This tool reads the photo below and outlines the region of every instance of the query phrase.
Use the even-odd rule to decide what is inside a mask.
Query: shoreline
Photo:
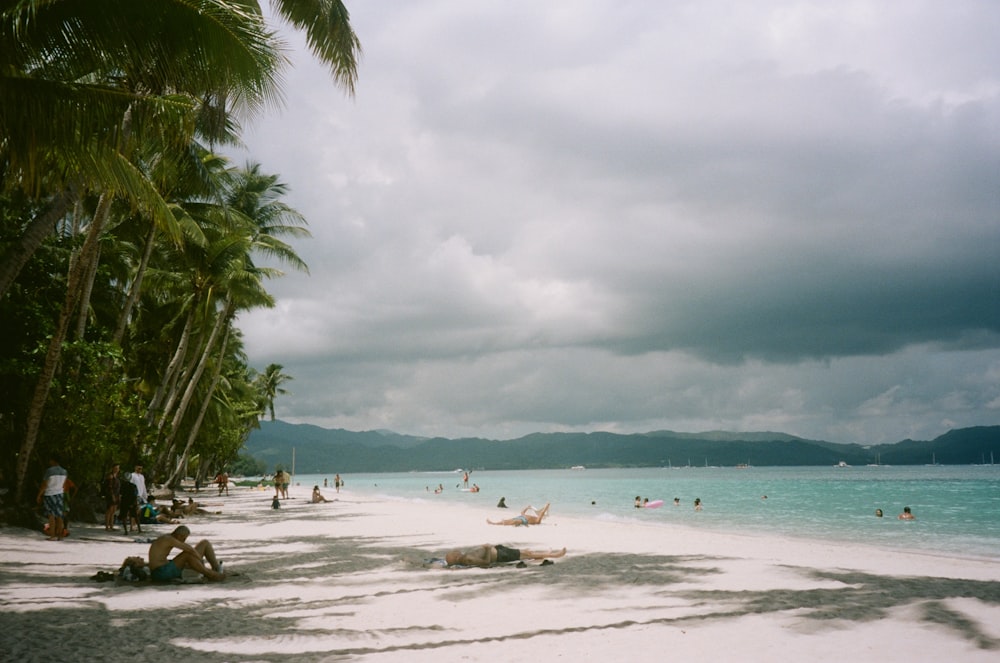
[[[497,511],[476,505],[372,499],[365,493],[323,491],[331,503],[307,504],[309,487],[295,486],[280,510],[269,509],[273,490],[231,489],[230,497],[201,492],[202,500],[223,503],[222,514],[187,518],[192,542],[208,537],[233,577],[221,583],[134,586],[90,580],[97,571],[115,571],[127,555],[145,555],[149,544],[133,540],[171,531],[172,525],[148,526],[136,537],[104,532],[102,525],[75,525],[68,541],[47,543],[39,532],[0,528],[0,650],[26,661],[43,658],[42,643],[58,638],[60,653],[115,662],[197,656],[202,661],[341,661],[543,660],[568,655],[587,662],[627,654],[636,661],[660,661],[665,651],[682,660],[772,660],[794,656],[809,660],[992,661],[1000,648],[1000,562],[773,536],[593,520],[561,515],[557,503],[545,524],[528,527],[487,525]],[[530,549],[568,549],[567,555],[544,567],[529,561],[527,568],[433,569],[423,563],[449,550],[488,542]]]

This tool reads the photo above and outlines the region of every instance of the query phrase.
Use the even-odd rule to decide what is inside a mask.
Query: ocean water
[[[733,532],[773,534],[904,549],[1000,559],[1000,465],[931,466],[800,467],[751,467],[747,469],[714,467],[499,471],[474,471],[469,480],[482,488],[478,494],[461,490],[461,471],[343,475],[346,490],[378,499],[431,500],[481,505],[486,516],[497,517],[496,503],[502,495],[512,513],[529,504],[539,507],[551,502],[553,517],[562,514],[604,520],[672,525]],[[333,495],[333,475],[297,475],[294,482],[308,488],[328,478],[330,487],[323,489],[326,496]],[[634,509],[635,496],[666,502],[658,509]],[[907,522],[896,519],[904,506],[910,506],[917,520]],[[703,511],[694,511],[694,499],[702,500]],[[439,495],[432,492],[439,484],[445,488]],[[883,509],[884,518],[874,516],[877,508]],[[676,496],[681,506],[672,505]]]

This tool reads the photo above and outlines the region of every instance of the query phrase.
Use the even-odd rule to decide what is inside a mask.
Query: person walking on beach
[[[522,526],[541,524],[543,518],[547,515],[551,505],[547,503],[541,510],[537,510],[529,504],[519,515],[512,518],[497,521],[487,520],[488,524],[497,525]]]
[[[105,514],[105,529],[110,531],[115,529],[115,516],[119,509],[121,484],[119,475],[120,469],[120,465],[116,463],[111,466],[110,472],[105,476],[102,486],[102,493],[104,497],[106,509]]]
[[[218,496],[221,496],[224,491],[227,496],[229,495],[229,475],[225,470],[216,475],[216,480],[218,487]]]
[[[334,482],[335,484],[335,490],[338,494],[340,491],[340,489],[343,485],[343,481],[338,472],[335,476]]]
[[[151,576],[154,580],[165,581],[181,578],[184,569],[189,568],[212,580],[225,580],[222,564],[218,561],[212,544],[207,540],[202,540],[193,547],[186,543],[191,531],[182,524],[171,533],[159,536],[151,543],[148,554]],[[168,559],[169,553],[175,548],[181,551],[172,559]]]
[[[516,549],[497,544],[485,544],[465,550],[452,550],[445,555],[446,566],[474,566],[486,568],[495,565],[524,560],[542,560],[548,558],[560,558],[566,554],[566,548],[556,551],[535,551],[524,549]]]
[[[64,537],[65,528],[64,521],[64,510],[65,506],[64,495],[65,486],[68,479],[68,473],[60,464],[60,459],[54,454],[50,457],[49,466],[44,473],[37,497],[37,503],[43,506],[44,513],[47,517],[48,541],[61,541]]]

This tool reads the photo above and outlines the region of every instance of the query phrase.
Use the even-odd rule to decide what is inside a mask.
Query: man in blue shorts
[[[64,492],[68,477],[67,471],[60,466],[59,458],[53,454],[49,461],[49,466],[44,474],[40,489],[37,496],[37,503],[43,506],[45,514],[48,519],[48,541],[59,541],[63,539],[65,531],[64,518],[64,509],[65,505]]]
[[[185,542],[191,532],[186,526],[181,525],[171,533],[157,537],[149,547],[149,567],[152,579],[160,581],[168,581],[181,578],[184,569],[189,568],[196,571],[210,580],[223,580],[225,575],[222,571],[222,565],[217,559],[212,544],[207,540],[202,540],[193,547]],[[172,559],[168,559],[169,552],[176,548],[182,551]]]

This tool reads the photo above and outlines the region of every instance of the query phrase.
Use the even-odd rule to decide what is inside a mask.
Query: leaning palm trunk
[[[28,466],[37,441],[46,404],[61,358],[62,346],[67,336],[73,315],[80,301],[82,284],[90,270],[90,262],[97,259],[100,236],[110,212],[112,197],[107,191],[101,196],[78,260],[74,265],[69,276],[64,304],[60,312],[56,328],[51,339],[28,411],[25,436],[18,456],[15,497],[19,503],[23,496]]]
[[[129,289],[128,295],[121,311],[112,339],[113,344],[120,346],[134,308],[139,298],[143,279],[153,252],[157,231],[155,223],[151,223],[150,232],[147,239],[143,254]]]
[[[225,335],[222,340],[216,364],[209,387],[204,396],[198,415],[189,432],[186,445],[171,475],[166,482],[167,487],[172,487],[179,481],[181,472],[185,466],[192,447],[198,436],[202,424],[213,399],[215,391],[219,384],[230,332],[230,328],[227,324]]]
[[[61,192],[51,199],[46,207],[28,226],[24,233],[19,237],[15,246],[5,255],[0,263],[0,299],[4,296],[17,277],[21,270],[38,248],[53,231],[55,224],[67,214],[77,197],[75,188]]]
[[[163,406],[157,426],[157,435],[161,437],[169,422],[175,414],[193,376],[202,357],[211,342],[211,334],[207,337],[192,332],[185,349],[185,363],[177,368],[166,393],[166,401]],[[200,345],[194,348],[190,348],[191,340],[200,340]]]
[[[171,423],[165,437],[160,459],[168,459],[172,453],[181,424],[192,400],[198,384],[206,368],[214,346],[223,328],[228,327],[232,306],[231,301],[227,300],[218,316],[195,369],[189,378],[181,400],[173,415]]]
[[[90,302],[94,284],[98,270],[100,259],[100,243],[98,242],[96,253],[93,259],[87,267],[87,272],[85,275],[79,303],[77,307],[77,322],[75,331],[73,337],[76,340],[83,340],[85,334],[90,311]]]
[[[147,407],[146,420],[148,424],[152,425],[164,401],[176,386],[184,358],[187,353],[194,323],[194,309],[188,313],[181,335],[174,353],[157,390]],[[165,424],[164,418],[166,414],[161,414],[158,430]],[[162,411],[166,412],[165,406]]]

